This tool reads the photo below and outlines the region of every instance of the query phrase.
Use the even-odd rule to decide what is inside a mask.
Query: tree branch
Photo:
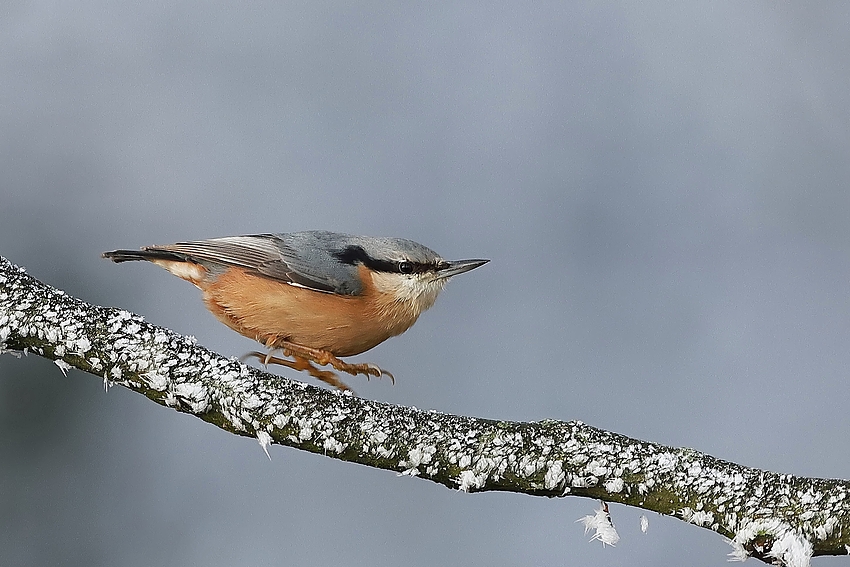
[[[450,415],[375,402],[297,382],[249,367],[200,347],[191,339],[145,322],[142,318],[122,310],[91,305],[44,284],[0,256],[0,350],[33,352],[55,361],[64,372],[72,366],[145,395],[154,402],[193,415],[230,432],[258,439],[264,449],[275,443],[425,479],[468,492],[500,490],[550,497],[573,495],[619,503],[673,516],[729,537],[735,558],[753,556],[790,565],[808,565],[811,555],[844,555],[850,548],[850,482],[783,475],[726,462],[687,448],[673,448],[633,439],[573,421],[510,422]]]

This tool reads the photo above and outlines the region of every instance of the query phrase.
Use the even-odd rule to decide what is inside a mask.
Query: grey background
[[[394,371],[398,382],[349,380],[363,397],[469,415],[520,420],[574,419],[648,440],[697,449],[747,465],[809,476],[848,477],[847,409],[850,170],[847,3],[714,2],[710,3],[413,3],[405,5],[271,2],[10,1],[0,6],[0,252],[36,276],[90,302],[127,308],[228,355],[239,356],[256,346],[218,324],[203,308],[195,288],[150,265],[114,265],[98,258],[102,250],[225,235],[318,228],[415,239],[451,258],[490,257],[490,265],[453,280],[436,304],[409,332],[357,358]],[[622,540],[613,550],[590,542],[575,519],[593,512],[597,502],[577,499],[546,500],[507,494],[464,495],[429,483],[275,446],[270,463],[259,447],[117,387],[104,394],[99,379],[72,370],[67,379],[49,361],[0,357],[0,565],[726,565],[727,544],[715,534],[652,514],[647,535],[639,533],[639,511],[611,506]]]

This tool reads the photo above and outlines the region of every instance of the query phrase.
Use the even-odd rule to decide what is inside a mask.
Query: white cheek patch
[[[162,267],[174,275],[190,282],[199,287],[199,283],[205,279],[207,272],[205,268],[197,264],[186,262],[159,260],[152,260],[153,263]]]
[[[376,289],[379,293],[390,295],[397,301],[408,303],[417,314],[430,308],[434,303],[439,293],[445,285],[447,279],[425,279],[421,276],[411,275],[392,274],[379,272],[373,272],[372,277]]]

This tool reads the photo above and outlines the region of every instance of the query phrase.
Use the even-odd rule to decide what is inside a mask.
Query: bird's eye
[[[413,273],[414,269],[413,263],[407,261],[403,261],[398,263],[398,271],[403,274],[409,274]]]

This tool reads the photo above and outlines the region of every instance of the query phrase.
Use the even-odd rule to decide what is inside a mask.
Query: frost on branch
[[[806,565],[811,555],[845,555],[850,544],[850,482],[805,478],[759,470],[723,461],[690,449],[667,447],[604,431],[576,421],[509,422],[457,416],[370,401],[281,378],[210,352],[188,338],[151,324],[123,310],[93,306],[41,283],[0,257],[0,351],[30,351],[68,366],[102,377],[105,383],[124,386],[162,405],[194,415],[232,433],[255,438],[266,451],[270,444],[284,445],[436,482],[451,488],[471,492],[502,490],[550,497],[579,496],[628,505],[669,515],[728,537],[736,558],[751,556],[792,565]],[[613,525],[598,512],[590,525],[602,542],[613,544]]]
[[[585,533],[588,533],[591,529],[595,531],[591,539],[601,541],[603,545],[615,546],[620,537],[614,526],[609,513],[608,505],[603,502],[593,515],[585,516],[577,521],[582,522],[585,528]]]
[[[729,555],[731,561],[743,561],[750,555],[772,559],[782,565],[790,567],[808,567],[813,553],[812,544],[797,533],[787,524],[777,519],[771,519],[766,521],[759,520],[748,523],[742,527],[729,543],[734,549]]]

